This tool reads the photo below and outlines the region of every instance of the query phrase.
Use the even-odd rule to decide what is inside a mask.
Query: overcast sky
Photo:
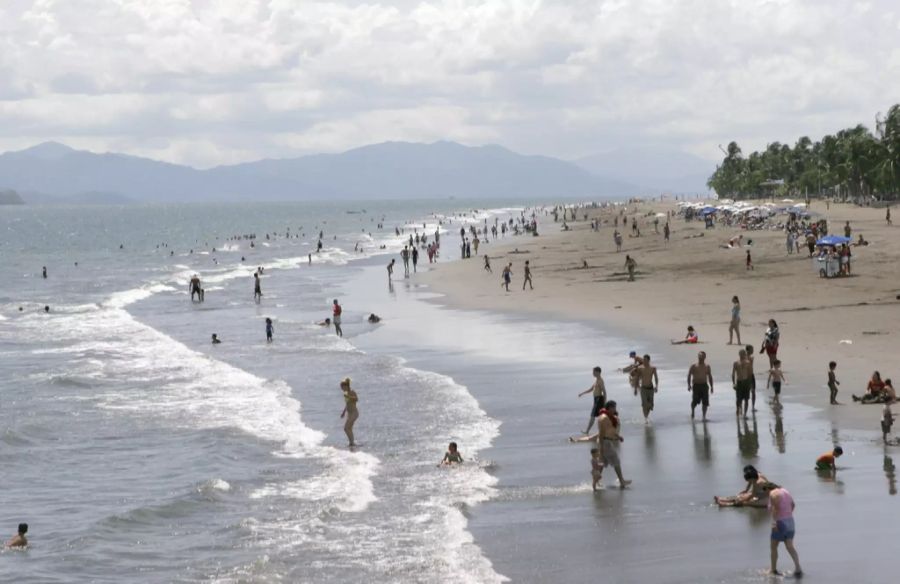
[[[676,147],[713,160],[719,154],[717,145],[736,138],[746,148],[821,134],[861,122],[872,126],[875,114],[900,101],[900,4],[895,0],[640,0],[323,2],[290,0],[1,0],[0,5],[0,150],[19,149],[49,139],[96,151],[118,151],[202,167],[268,157],[341,150],[384,140],[432,141],[445,138],[472,145],[498,143],[520,152],[572,158],[624,146]]]

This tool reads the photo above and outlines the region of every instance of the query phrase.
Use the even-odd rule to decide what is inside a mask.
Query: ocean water
[[[353,337],[370,331],[364,300],[344,308],[344,338],[314,323],[330,315],[330,303],[368,267],[386,264],[385,253],[396,253],[413,229],[431,236],[436,229],[455,231],[461,223],[518,214],[506,201],[476,203],[483,211],[452,219],[475,206],[475,201],[89,207],[9,207],[0,209],[0,371],[0,534],[28,521],[32,543],[27,553],[0,553],[0,581],[41,582],[398,582],[503,582],[467,530],[467,510],[492,496],[495,480],[478,455],[497,436],[499,423],[487,415],[464,386],[444,375],[408,366],[400,353],[361,351]],[[348,450],[342,429],[339,379],[350,376],[366,421],[356,426],[361,448]],[[435,467],[450,439],[464,443],[472,464],[450,471]],[[199,273],[206,291],[205,303],[190,302],[187,280]],[[262,302],[254,303],[252,271],[264,266]],[[275,343],[265,343],[264,318],[274,320]],[[457,245],[444,245],[444,255],[458,255]],[[213,347],[208,339],[214,331],[224,342]],[[256,233],[254,242],[231,237]],[[314,250],[321,229],[324,250]]]

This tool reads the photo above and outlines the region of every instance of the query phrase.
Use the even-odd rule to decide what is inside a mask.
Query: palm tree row
[[[877,119],[874,133],[861,124],[824,137],[815,143],[807,137],[800,138],[794,146],[776,142],[769,144],[764,151],[756,151],[745,157],[736,142],[731,142],[721,163],[706,183],[721,196],[736,198],[762,197],[776,194],[816,197],[829,196],[844,200],[860,200],[872,197],[882,200],[892,200],[900,197],[900,103],[891,107],[884,119]]]

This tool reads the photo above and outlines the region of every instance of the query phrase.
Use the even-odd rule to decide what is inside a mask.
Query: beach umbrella
[[[833,246],[850,243],[851,238],[847,237],[833,235],[829,235],[821,238],[815,243],[818,245],[822,245]]]

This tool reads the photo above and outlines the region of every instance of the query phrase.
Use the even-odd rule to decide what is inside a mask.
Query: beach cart
[[[837,277],[841,275],[841,256],[834,254],[827,254],[813,258],[813,265],[814,269],[821,277],[826,278]],[[835,248],[841,245],[850,243],[850,238],[832,235],[821,237],[815,244],[821,248]]]

